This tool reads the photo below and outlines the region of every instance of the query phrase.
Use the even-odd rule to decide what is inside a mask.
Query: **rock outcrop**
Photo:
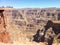
[[[34,9],[34,8],[25,8],[25,9],[2,8],[2,9],[0,9],[0,10],[4,10],[3,15],[4,15],[4,21],[3,21],[3,26],[1,25],[1,27],[4,27],[5,26],[7,32],[6,33],[4,32],[5,33],[3,37],[6,38],[6,42],[8,42],[8,39],[10,41],[9,38],[11,38],[12,40],[19,40],[21,35],[20,34],[21,34],[21,32],[23,32],[22,34],[25,35],[25,33],[27,38],[31,39],[33,35],[36,33],[37,30],[42,28],[43,26],[46,25],[46,24],[48,20],[60,20],[60,8],[42,8],[40,9],[40,8],[36,8]],[[3,34],[1,34],[1,38]],[[5,42],[5,39],[4,39],[4,42]],[[6,37],[4,37],[6,35]],[[18,36],[17,38],[16,36]],[[2,29],[2,28],[1,29]],[[21,31],[21,32],[20,32]],[[9,35],[10,35],[10,36]],[[7,37],[7,38],[6,37]],[[3,39],[3,38],[2,39]]]
[[[8,32],[6,30],[5,22],[5,18],[3,14],[3,11],[5,10],[0,10],[0,42],[9,43],[11,43],[10,36]]]

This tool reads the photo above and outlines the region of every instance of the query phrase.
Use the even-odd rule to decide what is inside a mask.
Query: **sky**
[[[60,0],[0,0],[0,8],[2,6],[6,7],[7,6],[13,6],[15,8],[42,8],[55,7],[60,8]]]

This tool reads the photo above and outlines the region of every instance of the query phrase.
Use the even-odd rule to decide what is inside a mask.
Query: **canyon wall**
[[[30,37],[31,38],[36,32],[38,29],[41,29],[42,27],[45,26],[48,20],[56,21],[55,20],[60,20],[60,8],[42,8],[40,9],[41,8],[7,9],[7,8],[3,9],[2,10],[4,10],[3,15],[4,15],[4,20],[5,20],[5,27],[6,27],[6,31],[9,32],[10,35],[10,37],[13,42],[13,40],[20,40],[18,38],[19,37],[19,34],[21,36],[21,33],[23,33],[24,36],[26,34],[28,38]],[[20,32],[22,32],[20,33]],[[18,36],[16,37],[16,36]],[[0,9],[1,10],[1,9]]]

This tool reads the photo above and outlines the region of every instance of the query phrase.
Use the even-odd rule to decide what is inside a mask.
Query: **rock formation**
[[[15,36],[15,33],[16,35],[20,34],[20,31],[27,35],[28,39],[29,37],[31,38],[35,34],[37,30],[42,28],[41,27],[43,27],[44,25],[46,25],[47,22],[48,20],[60,20],[60,8],[42,8],[40,9],[40,8],[25,8],[25,9],[14,9],[14,8],[0,8],[0,10],[4,10],[3,15],[4,16],[4,20],[2,21],[3,22],[3,26],[1,25],[1,27],[5,27],[7,32],[10,33],[7,35],[7,33],[4,32],[8,39],[7,39],[7,43],[9,39],[8,37],[9,37],[9,34],[10,34],[10,36],[12,36],[12,37],[10,37],[11,39],[15,40],[16,37],[14,39],[13,38]],[[2,18],[1,18],[2,19]],[[2,29],[2,28],[1,28]],[[1,34],[2,35],[2,34]],[[18,37],[17,37],[18,38]],[[18,39],[19,40],[19,39]],[[4,41],[5,42],[5,41]]]

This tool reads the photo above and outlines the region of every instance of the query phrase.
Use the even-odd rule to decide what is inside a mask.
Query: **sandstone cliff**
[[[10,8],[6,9],[7,8],[3,9],[1,9],[5,11],[3,13],[5,22],[6,30],[9,34],[11,36],[9,36],[12,42],[17,41],[22,42],[20,41],[26,42],[22,40],[25,40],[30,41],[34,38],[32,38],[34,34],[35,34],[38,29],[41,29],[45,24],[46,26],[47,21],[50,20],[60,20],[60,9],[58,8],[47,8],[43,9],[42,7],[42,9],[38,8],[34,9],[33,8],[19,9],[8,9]],[[7,37],[8,37],[8,36],[7,35]]]

